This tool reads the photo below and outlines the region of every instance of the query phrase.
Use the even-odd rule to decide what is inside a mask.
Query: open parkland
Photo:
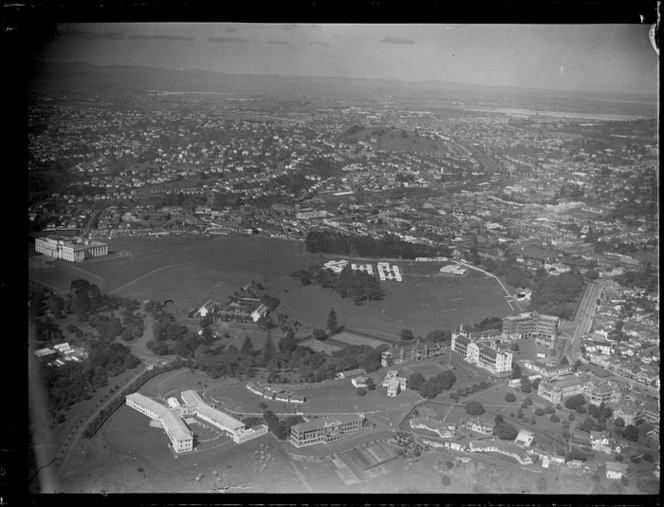
[[[468,418],[462,405],[472,398],[482,402],[491,415],[500,413],[513,423],[504,395],[508,386],[448,350],[434,360],[401,364],[405,376],[417,371],[427,378],[452,367],[458,380],[453,388],[469,386],[488,379],[491,386],[454,404],[445,393],[430,402],[408,388],[392,399],[381,386],[360,397],[349,380],[330,380],[316,384],[292,384],[282,388],[307,398],[302,407],[259,397],[246,389],[246,383],[233,379],[212,380],[203,373],[182,368],[156,376],[141,387],[138,392],[162,401],[187,389],[196,389],[208,403],[239,417],[262,415],[261,402],[278,415],[301,413],[311,417],[339,414],[362,414],[367,421],[364,430],[335,443],[296,448],[270,433],[240,445],[212,427],[197,423],[190,425],[198,440],[194,452],[177,455],[169,449],[163,430],[149,425],[149,419],[124,405],[114,412],[91,440],[82,439],[70,450],[67,465],[58,470],[64,492],[208,492],[231,485],[233,491],[284,493],[319,492],[524,492],[523,468],[496,457],[474,455],[471,463],[450,451],[431,450],[412,460],[397,455],[390,442],[399,431],[411,431],[406,422],[415,408],[453,425]],[[67,292],[71,279],[86,278],[104,291],[142,300],[173,300],[175,317],[184,322],[189,311],[210,299],[223,300],[247,282],[258,281],[309,329],[324,327],[328,310],[334,307],[346,331],[321,344],[319,350],[332,350],[352,344],[377,345],[398,341],[399,330],[407,328],[420,335],[435,329],[455,329],[461,322],[472,324],[493,316],[505,317],[512,311],[497,280],[478,273],[463,277],[442,276],[411,261],[392,261],[403,266],[404,282],[384,282],[385,299],[358,306],[318,286],[302,286],[288,274],[331,258],[306,253],[302,242],[240,236],[210,239],[170,237],[157,239],[127,238],[109,241],[111,254],[108,259],[69,265],[57,260],[53,268],[31,273],[30,280]],[[549,492],[585,492],[576,475],[537,468],[539,473],[552,474]],[[450,488],[440,485],[441,462],[452,460],[455,468],[443,470],[453,479]],[[388,367],[370,374],[379,385]],[[483,470],[492,481],[474,479]],[[525,347],[521,348],[520,356],[535,355]],[[256,349],[263,344],[252,335]],[[558,444],[554,438],[550,444],[553,450]],[[316,345],[307,340],[302,345]]]

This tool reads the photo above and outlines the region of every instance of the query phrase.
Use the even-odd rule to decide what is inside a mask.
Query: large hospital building
[[[35,251],[44,255],[73,262],[80,262],[87,258],[108,255],[108,245],[104,243],[80,238],[81,237],[49,236],[35,239]]]
[[[540,314],[536,311],[532,311],[513,316],[509,316],[503,319],[502,330],[502,339],[509,339],[535,338],[536,343],[551,349],[558,334],[559,317]]]
[[[259,425],[253,428],[247,428],[245,424],[229,415],[210,406],[193,390],[181,392],[181,398],[185,403],[184,407],[175,402],[169,408],[139,393],[133,393],[126,396],[126,404],[154,420],[159,421],[171,441],[173,450],[179,453],[193,450],[193,433],[182,419],[186,416],[195,416],[227,433],[235,443],[242,443],[267,433],[269,428],[264,425]]]

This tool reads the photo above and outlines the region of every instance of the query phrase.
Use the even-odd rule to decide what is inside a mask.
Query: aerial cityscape
[[[658,59],[645,25],[359,25],[102,23],[58,25],[53,39],[34,57],[28,93],[29,493],[370,493],[656,495],[660,492],[659,210]]]

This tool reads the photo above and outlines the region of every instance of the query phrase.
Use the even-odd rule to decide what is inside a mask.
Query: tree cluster
[[[428,399],[434,398],[440,393],[448,390],[452,387],[456,380],[456,377],[452,370],[447,370],[436,375],[425,381],[420,385],[419,390],[420,395]]]
[[[273,434],[280,440],[287,440],[291,433],[291,426],[304,422],[304,420],[300,415],[293,416],[289,416],[283,419],[281,419],[270,410],[266,410],[263,415],[265,423]]]
[[[387,235],[381,239],[368,236],[353,236],[333,231],[310,231],[305,240],[307,251],[311,253],[329,253],[352,256],[365,257],[413,259],[422,256],[451,256],[451,250],[446,247],[434,247],[406,242],[393,235]]]
[[[340,273],[335,273],[329,270],[323,269],[322,266],[316,266],[306,270],[301,270],[291,273],[291,277],[295,279],[299,279],[302,285],[308,285],[314,283],[318,284],[325,288],[329,288],[335,291],[343,298],[349,298],[353,300],[355,304],[362,304],[363,302],[381,300],[384,296],[384,292],[380,285],[379,281],[373,276],[360,271],[354,271],[348,266]]]

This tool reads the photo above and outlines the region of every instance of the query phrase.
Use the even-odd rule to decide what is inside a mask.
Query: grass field
[[[410,375],[411,374],[416,372],[421,374],[427,379],[445,371],[447,368],[443,367],[441,364],[432,362],[420,362],[408,366],[404,368],[404,371]]]
[[[367,345],[373,348],[376,348],[381,345],[385,344],[385,341],[380,340],[362,336],[345,331],[340,333],[333,336],[333,340],[341,342],[351,345]]]
[[[254,280],[263,283],[268,293],[279,298],[298,320],[310,328],[324,327],[329,309],[335,307],[339,323],[349,328],[397,340],[400,329],[408,328],[417,334],[425,334],[435,328],[454,329],[463,320],[468,326],[492,316],[503,317],[512,311],[505,302],[503,291],[495,280],[484,276],[470,277],[412,276],[408,282],[408,263],[404,261],[405,282],[383,283],[386,296],[384,300],[358,306],[328,290],[313,286],[301,286],[289,277],[290,272],[307,267],[321,260],[322,256],[303,253],[303,242],[254,237],[228,237],[219,238],[169,237],[156,239],[142,238],[126,238],[110,240],[112,250],[132,252],[130,255],[73,266],[60,264],[56,269],[35,275],[35,279],[66,289],[73,278],[87,277],[106,292],[111,292],[141,300],[174,301],[173,310],[178,318],[184,318],[187,312],[210,299],[223,301],[242,285]]]
[[[467,325],[477,323],[488,317],[504,317],[512,311],[505,301],[504,293],[496,281],[487,277],[439,278],[427,278],[421,282],[384,283],[385,298],[381,301],[370,302],[357,306],[329,290],[316,286],[299,286],[291,284],[283,286],[287,291],[279,290],[275,291],[278,297],[297,313],[298,320],[312,327],[324,327],[330,308],[335,308],[339,323],[347,328],[397,341],[401,329],[411,329],[415,334],[424,335],[434,329],[456,329],[462,321]]]
[[[320,341],[314,338],[311,338],[298,343],[298,345],[305,346],[310,348],[316,352],[322,351],[330,354],[335,351],[341,350],[341,347],[330,343],[326,341]]]

